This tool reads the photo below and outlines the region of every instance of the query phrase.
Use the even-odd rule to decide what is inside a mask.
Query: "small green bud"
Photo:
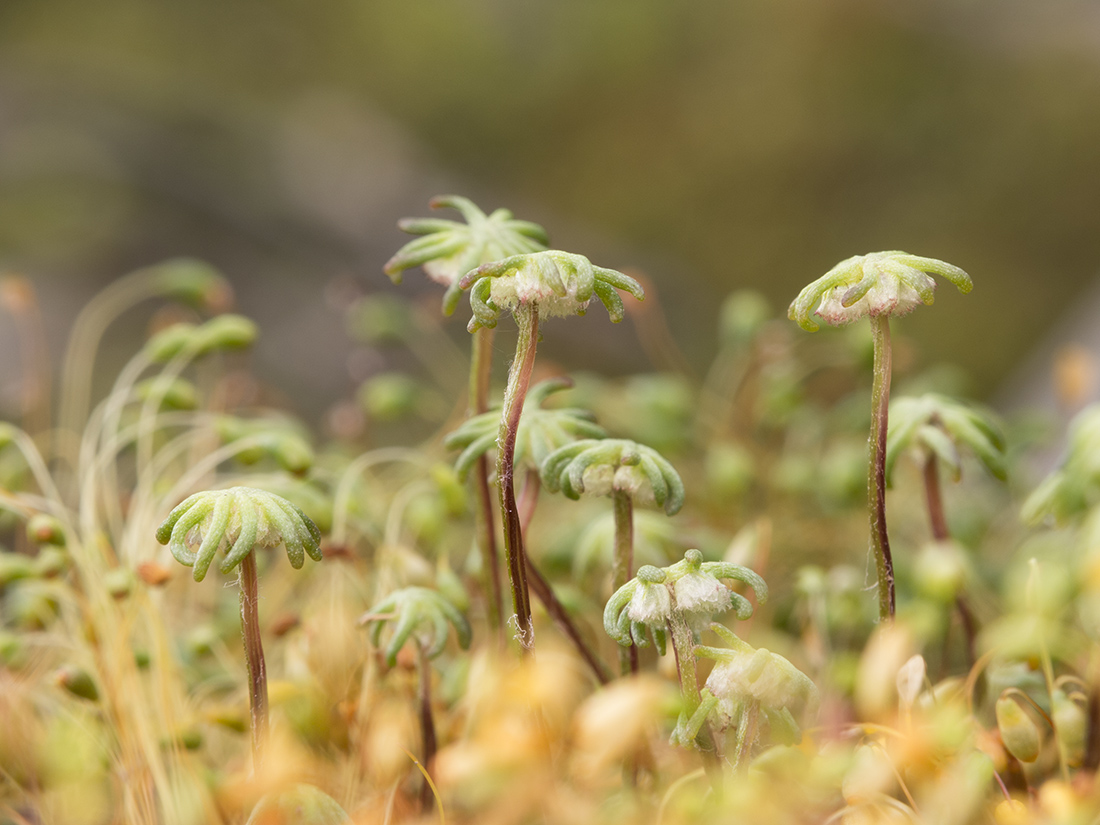
[[[153,397],[159,397],[161,408],[167,410],[187,411],[196,409],[199,405],[198,392],[194,384],[178,376],[167,382],[160,378],[150,378],[137,383],[134,388],[134,395],[143,402]]]
[[[68,568],[70,560],[66,551],[62,548],[55,545],[47,545],[40,550],[34,561],[34,571],[36,576],[47,579],[59,576]]]
[[[132,591],[134,583],[134,576],[128,568],[116,567],[105,572],[103,578],[104,588],[114,599],[119,600],[128,597]]]
[[[192,727],[178,729],[176,733],[165,738],[162,743],[165,747],[178,746],[190,751],[194,751],[200,749],[203,744],[203,737],[202,733],[199,729]]]
[[[247,710],[241,706],[235,705],[218,705],[208,709],[206,715],[210,722],[238,733],[243,733],[249,730],[249,722]]]
[[[30,578],[36,575],[34,560],[30,557],[23,554],[0,551],[0,589],[13,582],[22,579]]]
[[[926,597],[942,604],[951,604],[965,585],[968,574],[968,566],[963,549],[955,542],[933,542],[925,545],[918,554],[914,569],[914,577],[919,591]]]
[[[1038,729],[1034,721],[1010,695],[1002,694],[995,704],[995,712],[999,731],[1006,750],[1019,761],[1027,763],[1034,762],[1038,757],[1040,749],[1040,738]]]
[[[314,460],[314,452],[311,446],[302,438],[293,432],[276,433],[272,438],[271,452],[279,466],[286,471],[298,476],[306,475],[312,467]]]
[[[1088,727],[1087,713],[1080,703],[1068,697],[1062,689],[1055,689],[1052,694],[1052,717],[1057,737],[1065,752],[1067,761],[1071,767],[1079,767],[1084,760]]]
[[[196,658],[200,658],[211,655],[218,641],[218,635],[214,627],[208,624],[202,624],[192,630],[184,639],[184,647],[190,655]]]
[[[257,429],[254,422],[233,416],[218,416],[214,424],[214,430],[223,444],[228,444],[257,434]],[[233,455],[236,461],[247,466],[257,463],[263,459],[268,452],[262,444],[257,444],[246,449],[239,450]]]
[[[165,363],[171,360],[189,344],[193,337],[197,328],[195,324],[185,323],[177,323],[156,332],[147,342],[144,349],[147,358],[154,363]]]
[[[178,300],[216,312],[224,312],[232,305],[233,297],[232,289],[224,276],[207,263],[196,259],[178,258],[161,263],[153,268],[162,290],[168,295]]]
[[[29,660],[26,643],[21,636],[0,628],[0,665],[11,670],[21,669]]]
[[[5,600],[5,613],[17,628],[25,630],[43,630],[50,626],[58,615],[59,605],[55,583],[38,581],[28,578],[7,589]]]
[[[53,545],[64,548],[66,542],[64,531],[60,521],[53,516],[43,513],[39,513],[30,517],[27,522],[26,531],[28,540],[34,545]]]
[[[72,665],[66,665],[56,672],[55,677],[57,684],[73,695],[94,702],[98,701],[99,695],[97,686],[89,673],[82,669]]]
[[[203,355],[214,351],[242,349],[252,345],[258,336],[258,329],[255,323],[246,317],[234,314],[224,314],[213,318],[199,327],[195,333],[196,354]]]
[[[315,455],[303,428],[291,420],[280,418],[243,419],[233,416],[221,416],[215,421],[214,428],[220,440],[226,445],[247,439],[254,441],[253,445],[237,450],[234,455],[235,460],[247,466],[257,463],[269,456],[284,470],[298,476],[306,475],[312,467]]]
[[[222,444],[228,444],[252,434],[251,422],[245,419],[230,415],[221,415],[216,418],[213,425],[214,430]]]
[[[188,324],[175,324],[155,334],[146,344],[145,351],[148,358],[155,363],[165,363],[189,349],[196,357],[220,350],[240,349],[251,345],[259,333],[254,322],[243,316],[232,314],[225,314],[213,318],[199,326]]]

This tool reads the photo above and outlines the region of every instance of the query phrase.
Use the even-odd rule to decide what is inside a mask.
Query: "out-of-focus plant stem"
[[[491,495],[489,487],[489,462],[483,454],[476,463],[473,479],[477,504],[475,515],[477,539],[482,558],[483,578],[482,582],[490,627],[499,632],[503,607],[501,582]],[[492,346],[494,330],[482,327],[473,335],[469,395],[469,411],[472,416],[487,412],[492,360]]]
[[[582,658],[590,668],[600,684],[608,684],[611,680],[611,675],[606,666],[585,640],[563,604],[558,599],[551,586],[529,559],[525,557],[525,564],[530,586],[554,622],[575,647]]]
[[[552,587],[534,564],[525,551],[525,567],[530,587],[559,629],[573,645],[581,657],[588,665],[600,684],[608,684],[612,678],[610,671],[599,656],[588,643],[566,608],[557,597]],[[534,515],[541,483],[538,470],[528,469],[518,505],[522,535],[526,537],[528,527]]]
[[[614,523],[613,592],[625,585],[633,577],[633,503],[629,493],[624,491],[614,490],[612,496]],[[619,646],[620,669],[623,675],[638,672],[638,653],[635,644],[628,647]]]
[[[422,755],[424,770],[430,774],[437,747],[437,741],[431,705],[431,663],[423,645],[417,644],[419,676],[418,699],[422,739]],[[430,811],[434,803],[434,794],[430,783],[425,779],[420,792],[420,800],[424,812]]]
[[[930,453],[925,462],[923,472],[927,506],[933,538],[938,542],[948,541],[950,536],[946,521],[942,491],[939,479],[938,459],[934,453]],[[959,614],[965,638],[968,667],[973,667],[976,657],[976,641],[977,629],[974,616],[963,596],[959,593],[956,597],[956,608]]]
[[[92,298],[79,314],[73,324],[61,368],[59,423],[61,431],[78,432],[87,416],[90,401],[94,363],[102,336],[112,321],[133,305],[164,292],[163,286],[149,269],[141,269],[117,280]]]

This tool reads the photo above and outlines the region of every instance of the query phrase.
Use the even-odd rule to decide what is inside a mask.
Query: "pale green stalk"
[[[747,770],[752,747],[756,741],[760,711],[759,702],[755,700],[749,700],[747,709],[743,710],[738,723],[738,727],[736,732],[735,749],[733,764],[735,770]]]
[[[633,502],[629,492],[615,489],[612,493],[612,497],[615,531],[614,535],[613,592],[626,584],[633,576]],[[638,672],[638,653],[635,644],[628,647],[618,646],[621,671],[622,675]]]
[[[148,270],[140,270],[116,281],[91,299],[75,319],[63,361],[61,373],[60,425],[63,430],[79,431],[88,411],[90,399],[93,368],[100,341],[107,327],[124,311],[142,301],[160,294],[164,290],[155,278],[150,278]]]
[[[1052,658],[1044,634],[1038,634],[1038,639],[1040,650],[1040,664],[1048,694],[1052,702],[1055,688],[1055,681]],[[1037,598],[1036,591],[1040,574],[1040,566],[1037,559],[1031,558],[1029,562],[1029,575],[1026,585],[1026,603],[1029,610],[1038,613]],[[1064,782],[1068,783],[1070,779],[1065,745],[1061,737],[1056,735],[1055,741],[1061,775]],[[1025,697],[1032,701],[1025,693]]]
[[[418,479],[410,482],[401,487],[395,494],[392,500],[388,511],[383,534],[383,543],[390,546],[395,546],[399,544],[402,524],[405,512],[411,502],[419,495],[429,492],[433,489],[433,483],[425,479]]]
[[[489,488],[489,466],[487,457],[483,454],[478,459],[474,469],[473,480],[477,502],[475,510],[476,535],[482,559],[482,586],[486,601],[490,627],[499,630],[503,611],[503,599],[491,495]],[[475,415],[487,412],[492,360],[493,329],[484,327],[473,333],[469,391],[469,415]]]
[[[172,383],[193,360],[198,354],[200,347],[196,342],[188,342],[165,366],[156,379],[142,405],[138,420],[141,427],[137,441],[137,459],[136,463],[139,485],[147,470],[153,454],[153,436],[155,432],[160,408],[166,394]]]
[[[675,656],[684,705],[683,714],[689,721],[696,713],[703,702],[698,682],[694,634],[683,615],[675,608],[675,595],[672,599],[673,605],[667,623],[670,638]],[[708,775],[714,780],[718,770],[718,758],[714,738],[709,721],[704,721],[695,737],[703,756]]]
[[[115,456],[105,441],[118,431],[123,410],[132,397],[132,390],[141,374],[152,363],[143,351],[133,357],[124,367],[117,378],[110,394],[96,407],[88,418],[80,444],[78,467],[78,483],[81,489],[81,508],[90,507],[94,510],[101,504],[107,508],[114,536],[119,534],[118,527],[122,520],[119,503],[115,494],[118,490],[117,469],[114,463]],[[95,481],[100,490],[101,502],[94,497],[86,500],[87,478],[90,466],[96,466],[103,475]],[[105,452],[110,454],[107,458],[102,458]]]
[[[60,509],[65,510],[65,503],[50,474],[46,464],[32,438],[21,429],[13,427],[11,431],[12,441],[22,454],[35,480],[45,497],[52,502]]]
[[[425,462],[423,456],[417,451],[401,447],[391,447],[376,450],[365,453],[350,463],[341,475],[334,493],[333,516],[333,524],[331,539],[333,545],[344,545],[347,539],[347,516],[354,484],[358,476],[375,465],[388,462],[406,462],[422,467]]]
[[[99,497],[117,496],[120,491],[117,484],[116,461],[122,450],[135,441],[139,433],[139,425],[134,425],[123,430],[119,430],[105,443],[92,460],[81,469],[79,506],[81,527],[86,532],[99,529],[98,515]],[[188,431],[170,441],[156,453],[153,464],[155,470],[154,479],[159,475],[159,471],[182,452],[196,435],[196,431]],[[180,426],[187,426],[213,416],[190,412],[167,413],[162,417],[165,422]],[[110,534],[117,537],[123,533],[121,526],[112,524]]]

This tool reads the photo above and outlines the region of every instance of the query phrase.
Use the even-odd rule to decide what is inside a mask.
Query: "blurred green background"
[[[287,392],[332,396],[347,379],[340,363],[327,383],[313,373],[343,333],[321,296],[325,284],[354,284],[357,291],[389,287],[380,266],[404,238],[393,226],[398,216],[426,213],[426,198],[451,189],[490,207],[504,205],[549,227],[554,243],[616,268],[637,267],[653,279],[677,339],[698,364],[712,352],[719,299],[734,288],[757,286],[781,312],[799,288],[850,254],[893,248],[950,260],[971,272],[977,287],[967,297],[942,288],[936,306],[901,321],[903,332],[919,341],[926,364],[955,359],[975,375],[977,392],[989,394],[1100,270],[1100,5],[1066,0],[657,2],[653,0],[435,0],[295,2],[291,0],[3,0],[0,4],[0,266],[25,272],[41,287],[52,333],[61,337],[86,295],[131,268],[181,253],[209,258],[238,284],[241,310],[259,319],[272,343],[264,359],[305,368]],[[610,348],[632,342],[580,323]],[[607,356],[611,367],[634,365],[628,354]]]

